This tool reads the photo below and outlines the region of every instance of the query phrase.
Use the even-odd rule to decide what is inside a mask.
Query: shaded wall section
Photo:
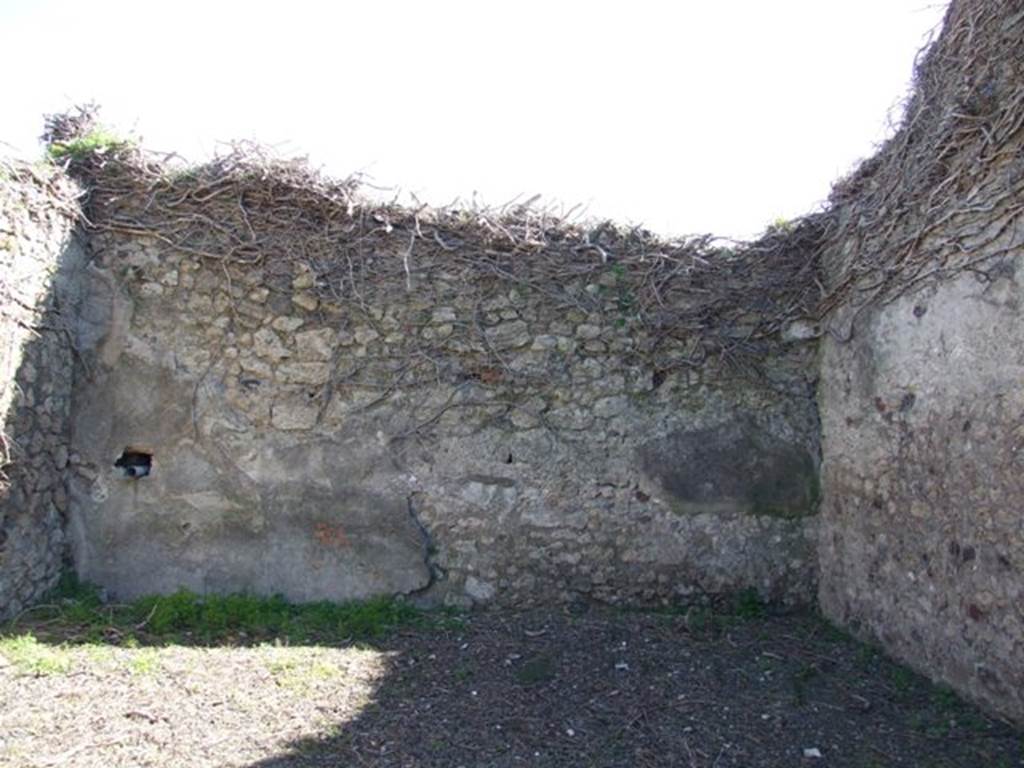
[[[820,603],[827,616],[881,642],[894,655],[1003,714],[1024,720],[1024,291],[1024,157],[1021,126],[1024,122],[1024,70],[1019,54],[1024,32],[1024,7],[1020,3],[957,3],[952,5],[942,37],[923,62],[904,128],[859,174],[839,187],[837,211],[842,234],[827,256],[830,279],[848,297],[823,344],[819,402],[823,427]]]
[[[64,523],[69,504],[64,471],[69,459],[69,421],[73,360],[71,334],[78,300],[74,285],[85,261],[83,251],[74,237],[75,191],[64,175],[50,168],[0,163],[0,420],[0,619],[15,615],[54,586],[62,565],[65,548]]]

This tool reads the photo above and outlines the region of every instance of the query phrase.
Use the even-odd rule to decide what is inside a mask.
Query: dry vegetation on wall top
[[[583,226],[527,205],[510,205],[500,209],[417,209],[369,201],[360,195],[357,180],[328,180],[301,161],[276,160],[256,146],[240,144],[205,165],[181,170],[125,141],[96,145],[89,111],[49,117],[46,137],[75,174],[85,179],[92,191],[85,211],[89,226],[98,231],[152,237],[172,250],[204,259],[261,269],[268,288],[287,288],[296,274],[307,273],[320,300],[360,308],[415,302],[418,296],[434,307],[473,291],[480,307],[511,290],[535,295],[565,312],[578,311],[642,340],[635,350],[640,359],[664,370],[703,363],[712,354],[744,371],[775,344],[789,322],[812,312],[819,294],[806,244],[817,240],[811,222],[775,232],[754,245],[728,248],[709,236],[667,242],[640,228],[624,229],[608,222]],[[688,342],[688,355],[664,354],[669,340]],[[468,328],[468,345],[483,338],[482,328]]]
[[[757,371],[757,360],[788,338],[812,336],[820,326],[842,338],[847,331],[828,327],[832,311],[843,305],[865,306],[890,301],[925,282],[973,270],[984,280],[984,263],[999,258],[999,249],[985,248],[1019,225],[1024,206],[1024,159],[1018,151],[1024,119],[1023,2],[961,0],[950,5],[941,39],[920,55],[902,125],[877,155],[835,186],[826,209],[765,233],[758,241],[735,244],[706,236],[667,241],[641,228],[623,228],[610,223],[582,226],[524,204],[495,209],[430,209],[375,203],[360,196],[356,179],[328,180],[302,162],[277,160],[253,145],[239,145],[205,165],[182,170],[97,128],[94,107],[48,118],[45,136],[52,153],[92,188],[86,211],[89,226],[100,231],[149,236],[184,254],[263,269],[270,287],[305,268],[322,300],[360,307],[387,305],[390,293],[404,301],[424,291],[436,305],[440,287],[477,294],[481,305],[508,288],[542,294],[558,307],[610,319],[637,339],[635,353],[641,361],[664,370],[703,363],[712,355],[745,372]],[[484,336],[479,328],[467,330],[474,339]]]
[[[831,276],[828,295],[818,310],[822,315],[846,302],[861,306],[888,302],[923,284],[971,270],[985,281],[985,264],[997,262],[1004,253],[998,246],[1018,226],[1024,209],[1024,156],[1021,152],[1024,122],[1024,3],[1019,0],[956,0],[947,11],[941,37],[918,57],[913,88],[899,131],[876,154],[847,179],[836,185],[831,196],[825,245],[827,273]]]

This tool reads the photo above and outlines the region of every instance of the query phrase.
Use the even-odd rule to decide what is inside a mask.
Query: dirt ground
[[[984,714],[810,615],[721,617],[699,612],[681,616],[591,610],[578,615],[563,612],[477,613],[444,623],[399,630],[370,645],[340,641],[294,647],[281,637],[255,643],[247,637],[205,647],[180,636],[173,645],[112,635],[107,642],[78,642],[56,623],[22,621],[0,634],[0,766],[158,766],[280,768],[307,766],[676,766],[708,768],[735,766],[926,766],[930,768],[1024,767],[1024,733]]]

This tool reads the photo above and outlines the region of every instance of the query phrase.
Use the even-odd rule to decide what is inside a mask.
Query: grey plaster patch
[[[785,442],[759,426],[750,418],[739,418],[707,428],[672,432],[664,437],[644,444],[639,451],[644,472],[659,484],[677,510],[688,514],[733,509],[755,515],[782,517],[800,517],[815,513],[818,499],[817,467],[808,447]]]

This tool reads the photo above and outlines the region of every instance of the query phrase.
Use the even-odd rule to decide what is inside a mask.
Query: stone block
[[[330,379],[331,369],[329,363],[313,362],[286,362],[279,365],[275,370],[277,381],[286,384],[296,384],[323,385]]]
[[[277,429],[288,431],[307,430],[315,426],[319,412],[316,404],[299,400],[280,400],[273,404],[271,410],[271,423]]]
[[[321,328],[296,333],[295,338],[295,357],[299,360],[326,361],[331,359],[340,340],[337,332],[329,328]]]
[[[290,357],[291,353],[282,340],[279,335],[269,328],[261,328],[253,334],[253,349],[258,356],[266,360],[273,362]]]

